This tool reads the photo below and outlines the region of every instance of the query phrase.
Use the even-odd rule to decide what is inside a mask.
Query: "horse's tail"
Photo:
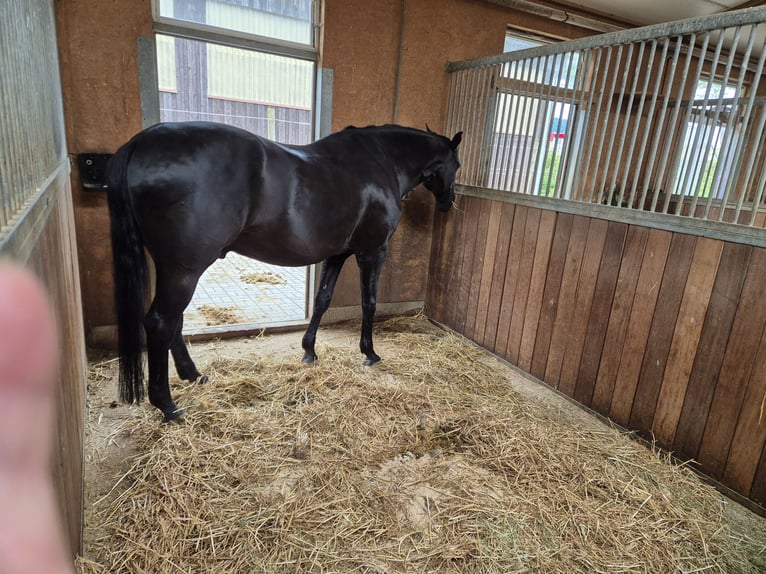
[[[113,271],[118,333],[119,365],[119,390],[121,400],[126,403],[140,402],[144,397],[144,377],[142,355],[142,320],[145,310],[145,298],[147,290],[147,271],[143,240],[135,217],[127,181],[127,169],[134,147],[132,141],[120,148],[110,160],[106,173],[106,180],[111,226],[111,237],[113,261]]]

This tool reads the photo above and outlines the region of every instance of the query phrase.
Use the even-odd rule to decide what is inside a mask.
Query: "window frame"
[[[318,18],[318,0],[312,0],[311,44],[304,44],[240,31],[160,15],[160,0],[152,0],[153,29],[155,33],[218,44],[233,47],[253,50],[270,54],[291,57],[316,62],[318,58],[319,33]]]

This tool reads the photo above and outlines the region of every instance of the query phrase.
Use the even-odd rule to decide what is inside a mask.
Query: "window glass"
[[[313,44],[312,23],[312,0],[160,0],[158,4],[158,16],[238,32],[290,42],[309,45]]]

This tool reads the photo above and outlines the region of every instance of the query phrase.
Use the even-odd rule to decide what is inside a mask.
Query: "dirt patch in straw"
[[[119,408],[127,413],[115,440],[132,448],[110,483],[88,491],[85,556],[78,561],[79,572],[436,572],[440,573],[503,572],[688,572],[757,573],[766,569],[766,526],[751,514],[745,522],[729,520],[732,504],[692,473],[577,410],[573,416],[533,393],[517,393],[519,374],[459,338],[433,327],[423,318],[390,320],[376,328],[376,347],[385,360],[374,368],[363,368],[352,344],[319,345],[320,363],[305,367],[294,357],[282,360],[254,352],[210,359],[204,369],[215,383],[175,388],[176,401],[189,409],[184,425],[159,426],[157,413],[149,407]]]

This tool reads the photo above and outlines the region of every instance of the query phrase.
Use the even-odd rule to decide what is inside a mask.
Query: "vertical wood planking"
[[[566,255],[574,219],[574,215],[559,213],[557,219],[548,265],[548,270],[542,297],[542,304],[532,360],[531,374],[544,380],[550,345],[559,298],[561,285],[566,259]]]
[[[763,282],[766,275],[766,249],[755,249],[751,258],[731,332],[726,349],[697,459],[706,472],[718,479],[722,476],[747,387],[754,365],[757,361],[757,350],[766,325],[766,307],[763,303]]]
[[[490,211],[487,228],[487,236],[481,273],[474,341],[481,345],[486,346],[486,329],[490,294],[493,288],[493,277],[498,245],[499,232],[502,214],[502,204],[498,202],[488,202]]]
[[[504,296],[504,284],[506,276],[506,270],[515,213],[515,205],[510,203],[503,203],[502,207],[500,225],[498,235],[497,249],[494,262],[490,295],[488,302],[487,315],[484,338],[486,347],[497,354],[497,349],[495,343],[498,330],[500,310]]]
[[[468,304],[473,278],[473,264],[475,260],[475,250],[477,242],[477,233],[479,221],[479,213],[482,201],[480,198],[466,197],[464,209],[464,220],[462,230],[460,248],[462,255],[459,271],[455,278],[458,284],[458,294],[454,303],[456,307],[454,323],[456,331],[464,334]]]
[[[500,309],[497,334],[495,341],[496,352],[501,356],[507,359],[506,351],[513,308],[516,302],[517,286],[525,226],[529,207],[517,205],[515,210],[513,226],[511,234],[506,272],[503,288],[503,297]]]
[[[445,285],[443,278],[447,268],[447,266],[442,259],[444,253],[446,240],[445,235],[448,228],[451,228],[451,222],[453,218],[448,215],[446,217],[434,218],[433,229],[433,235],[430,258],[429,259],[428,278],[425,303],[425,311],[427,315],[432,317],[437,320],[441,320],[441,310],[439,307],[440,294],[444,291]]]
[[[672,237],[670,232],[653,229],[649,232],[637,285],[623,348],[623,354],[619,366],[610,408],[610,417],[620,424],[627,425],[629,419],[642,362],[649,334]]]
[[[575,399],[587,406],[591,405],[614,297],[617,284],[622,256],[628,229],[628,225],[622,223],[610,222],[607,229],[603,252],[598,272],[593,300],[587,326],[580,367],[578,372],[575,393]]]
[[[761,494],[760,503],[766,502],[766,492],[763,492],[763,483],[756,484],[755,478],[759,471],[759,463],[762,459],[762,453],[766,452],[766,413],[761,409],[766,409],[764,402],[766,398],[766,332],[761,338],[752,372],[745,391],[734,434],[723,475],[724,484],[745,495]],[[762,483],[764,477],[761,471]]]
[[[463,246],[464,228],[468,222],[471,198],[464,195],[461,199],[459,209],[455,210],[457,216],[454,220],[453,242],[448,250],[450,254],[447,279],[447,293],[445,299],[445,307],[444,320],[446,325],[458,331],[456,321],[457,313],[460,303],[459,299],[460,293],[462,261],[465,255]]]
[[[624,343],[640,270],[648,235],[648,229],[631,226],[628,231],[617,283],[606,334],[592,402],[593,408],[604,414],[609,413]]]
[[[516,301],[514,305],[510,323],[508,341],[506,351],[506,356],[511,363],[518,364],[520,348],[524,322],[530,291],[536,247],[540,225],[541,209],[530,209],[527,214],[522,245],[521,259],[519,265],[516,292]]]
[[[662,283],[649,334],[629,423],[630,428],[641,430],[648,437],[657,404],[660,386],[668,358],[669,351],[696,243],[696,237],[682,234],[674,234],[671,243]]]
[[[667,363],[660,389],[657,406],[652,425],[652,429],[659,444],[666,449],[672,447],[702,329],[703,322],[713,286],[723,246],[722,242],[706,238],[698,238],[693,257],[672,339]]]
[[[608,227],[608,222],[604,220],[595,219],[591,220],[575,297],[573,322],[569,331],[569,340],[564,356],[559,383],[559,390],[569,396],[574,396],[584,347],[587,329],[597,283],[598,273],[604,250]]]
[[[457,217],[435,224],[428,300],[438,319],[566,394],[646,436],[654,435],[659,444],[684,456],[697,457],[704,470],[737,491],[756,500],[766,499],[766,487],[758,482],[766,479],[766,421],[759,422],[766,384],[766,306],[760,305],[762,280],[766,275],[766,249],[490,200],[463,196]]]
[[[587,242],[588,231],[591,219],[576,215],[573,220],[565,257],[558,297],[553,324],[545,370],[544,380],[552,386],[558,387],[562,364],[566,348],[570,341],[570,334],[576,311],[575,304],[577,287],[579,280],[581,264]]]
[[[539,320],[542,309],[544,292],[554,235],[556,226],[557,213],[545,210],[541,215],[535,251],[533,266],[525,315],[518,361],[518,366],[524,370],[530,373],[533,359]]]
[[[749,493],[749,497],[756,502],[762,505],[766,506],[766,449],[762,449],[760,461],[753,480],[753,485]]]
[[[734,320],[749,261],[753,248],[745,245],[730,243],[726,243],[723,248],[719,267],[704,322],[674,442],[674,450],[691,458],[696,458],[702,437],[724,357],[724,353]]]
[[[473,341],[477,340],[476,324],[481,285],[482,272],[486,255],[486,247],[488,235],[488,225],[491,206],[493,202],[481,199],[477,207],[477,226],[474,234],[475,238],[474,253],[467,271],[463,271],[462,276],[468,280],[470,285],[466,310],[465,324],[462,330],[463,334]]]

